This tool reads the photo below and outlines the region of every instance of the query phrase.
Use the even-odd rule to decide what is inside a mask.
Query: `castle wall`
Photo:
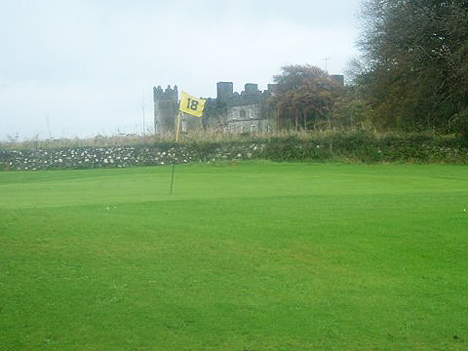
[[[272,121],[265,119],[258,120],[254,120],[248,121],[249,120],[237,121],[232,121],[228,123],[226,130],[227,132],[235,134],[244,133],[270,133],[273,129],[273,125]]]
[[[227,113],[227,117],[229,121],[242,121],[244,120],[249,121],[255,119],[262,119],[262,107],[258,104],[251,104],[247,105],[233,106],[228,108]]]

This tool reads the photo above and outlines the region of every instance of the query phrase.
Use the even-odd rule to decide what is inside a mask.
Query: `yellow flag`
[[[194,116],[199,117],[203,117],[203,112],[206,100],[192,96],[183,91],[181,93],[181,99],[179,109],[181,112]]]

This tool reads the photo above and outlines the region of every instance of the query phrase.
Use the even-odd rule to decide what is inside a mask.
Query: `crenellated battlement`
[[[264,104],[267,98],[272,95],[275,84],[268,84],[268,89],[264,91],[260,91],[258,88],[258,84],[250,83],[245,84],[244,89],[241,93],[235,92],[233,90],[233,82],[217,82],[217,96],[216,100],[219,105],[224,103],[227,107],[231,107],[243,105],[258,104]]]
[[[178,99],[178,89],[175,85],[173,89],[169,84],[165,90],[164,90],[160,87],[162,86],[154,87],[153,88],[153,101],[168,100],[173,100],[177,101]]]

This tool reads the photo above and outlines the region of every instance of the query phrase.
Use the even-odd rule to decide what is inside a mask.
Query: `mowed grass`
[[[0,173],[0,350],[401,350],[468,350],[468,211],[468,167],[443,165],[372,165],[243,163],[237,164],[176,166],[174,195],[169,195],[171,167],[68,171]]]

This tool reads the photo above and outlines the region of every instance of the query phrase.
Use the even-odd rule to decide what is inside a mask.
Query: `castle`
[[[268,132],[272,130],[273,126],[273,122],[266,118],[265,107],[267,98],[271,96],[274,85],[269,85],[268,90],[260,91],[257,84],[249,83],[245,85],[245,89],[241,93],[233,92],[233,82],[217,82],[217,98],[207,98],[204,113],[204,118],[200,119],[196,118],[184,118],[182,124],[182,131],[187,131],[188,128],[204,128],[209,127],[233,133],[254,132]],[[178,89],[175,85],[173,89],[169,86],[164,90],[159,86],[153,88],[154,114],[154,122],[155,132],[158,134],[173,130],[175,125],[175,118],[178,112]]]
[[[189,129],[208,127],[232,133],[263,132],[269,132],[273,130],[274,126],[274,121],[266,109],[266,101],[273,93],[276,84],[269,84],[268,89],[264,91],[260,91],[257,84],[247,83],[241,93],[233,92],[233,82],[217,82],[217,98],[207,98],[203,118],[190,118],[185,117],[182,121],[182,131],[185,132]],[[153,88],[154,114],[154,125],[156,134],[160,134],[165,132],[174,130],[176,117],[178,112],[178,89],[175,85],[173,89],[169,86],[164,90],[159,86]],[[336,81],[339,85],[344,85],[344,76],[340,75],[331,75],[330,78]]]

